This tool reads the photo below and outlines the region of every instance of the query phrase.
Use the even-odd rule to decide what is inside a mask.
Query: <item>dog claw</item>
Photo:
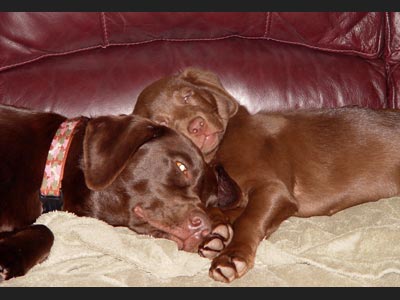
[[[229,282],[231,282],[234,278],[235,280],[235,270],[231,269],[233,268],[227,267],[222,266],[217,268],[213,271],[213,275],[215,275],[214,279],[218,279],[218,281]]]
[[[219,253],[221,251],[229,244],[232,239],[233,235],[233,230],[230,225],[226,224],[220,224],[214,228],[207,239],[206,239],[201,247],[199,247],[199,255],[210,259],[216,257]]]
[[[211,234],[217,236],[221,237],[223,241],[225,247],[229,244],[232,239],[233,235],[233,230],[231,226],[226,224],[222,224],[220,225],[219,225],[215,228],[214,229]]]
[[[226,239],[230,238],[229,237],[229,233],[228,226],[222,225],[220,225],[216,227],[212,232],[213,234],[217,234]]]
[[[238,278],[242,277],[248,270],[248,266],[247,262],[240,258],[224,254],[219,255],[213,262],[209,272],[210,277],[217,281],[226,282],[224,283],[229,283]]]
[[[217,238],[213,239],[205,244],[205,248],[209,249],[213,249],[215,251],[220,251],[224,248],[224,244],[220,239]]]
[[[0,268],[0,282],[1,282],[7,279],[8,269],[4,268],[1,265]]]
[[[224,282],[228,283],[227,279],[222,274],[219,269],[215,270],[210,270],[209,272],[209,276],[212,278],[217,281]]]
[[[233,259],[233,262],[234,264],[239,277],[241,277],[247,270],[247,264],[245,262],[238,259]]]
[[[217,237],[215,237],[208,242],[200,249],[199,250],[199,254],[202,256],[210,259],[215,257],[224,247],[224,245],[222,241]]]

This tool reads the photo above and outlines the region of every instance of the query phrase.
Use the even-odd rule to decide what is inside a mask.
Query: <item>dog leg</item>
[[[33,225],[28,227],[11,232],[1,233],[0,236],[0,281],[23,275],[35,265],[45,260],[47,257],[53,244],[54,237],[50,229],[43,225]]]
[[[282,221],[293,215],[297,211],[297,207],[284,185],[279,183],[272,183],[265,187],[253,190],[249,196],[248,205],[233,225],[234,235],[230,243],[217,257],[213,259],[209,273],[210,276],[215,280],[229,283],[235,279],[244,275],[247,271],[253,267],[257,248],[259,244],[264,238],[268,238],[276,229]]]

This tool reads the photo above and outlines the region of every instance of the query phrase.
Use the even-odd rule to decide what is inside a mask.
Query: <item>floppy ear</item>
[[[147,119],[132,115],[127,116],[104,116],[95,118],[89,121],[86,130],[83,145],[83,165],[86,185],[93,190],[100,190],[109,186],[117,177],[125,167],[129,159],[139,148],[142,145],[153,138],[161,134],[163,127],[159,126]]]
[[[203,87],[212,93],[216,97],[218,108],[220,115],[229,118],[235,115],[237,112],[239,105],[236,99],[232,96],[229,93],[223,86],[219,78],[215,73],[191,67],[189,67],[182,71],[180,75],[181,78],[197,86]]]
[[[222,209],[222,210],[235,208],[240,204],[241,196],[241,190],[237,184],[228,174],[225,170],[222,165],[218,164],[215,167],[218,179],[218,207]]]

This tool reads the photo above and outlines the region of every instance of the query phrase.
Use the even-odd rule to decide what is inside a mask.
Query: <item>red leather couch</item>
[[[152,81],[190,65],[209,69],[219,74],[224,85],[238,100],[254,112],[260,109],[276,110],[312,107],[332,107],[348,105],[395,108],[400,107],[400,25],[400,13],[388,12],[331,12],[325,13],[246,12],[220,13],[204,12],[170,13],[158,12],[90,13],[68,12],[2,12],[0,16],[0,103],[9,104],[43,110],[52,110],[69,116],[130,113],[141,90]]]

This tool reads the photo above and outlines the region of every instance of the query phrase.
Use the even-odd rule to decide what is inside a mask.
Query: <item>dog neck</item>
[[[69,148],[71,144],[77,125],[81,122],[81,118],[77,118],[73,119],[68,119],[61,123],[53,138],[47,157],[40,192],[40,199],[42,203],[43,211],[44,212],[55,210],[61,210],[63,205],[63,196],[61,186],[62,178],[63,180],[64,169],[68,155]]]
[[[226,125],[224,135],[230,134],[226,132],[230,129],[228,128],[236,125],[234,124],[240,124],[240,121],[241,123],[243,119],[246,119],[251,116],[250,112],[248,110],[245,106],[241,105],[240,105],[236,114],[231,117]],[[224,138],[223,136],[218,146],[210,152],[203,155],[206,162],[206,163],[210,163],[211,162],[217,157],[220,146],[220,145],[224,143]]]

